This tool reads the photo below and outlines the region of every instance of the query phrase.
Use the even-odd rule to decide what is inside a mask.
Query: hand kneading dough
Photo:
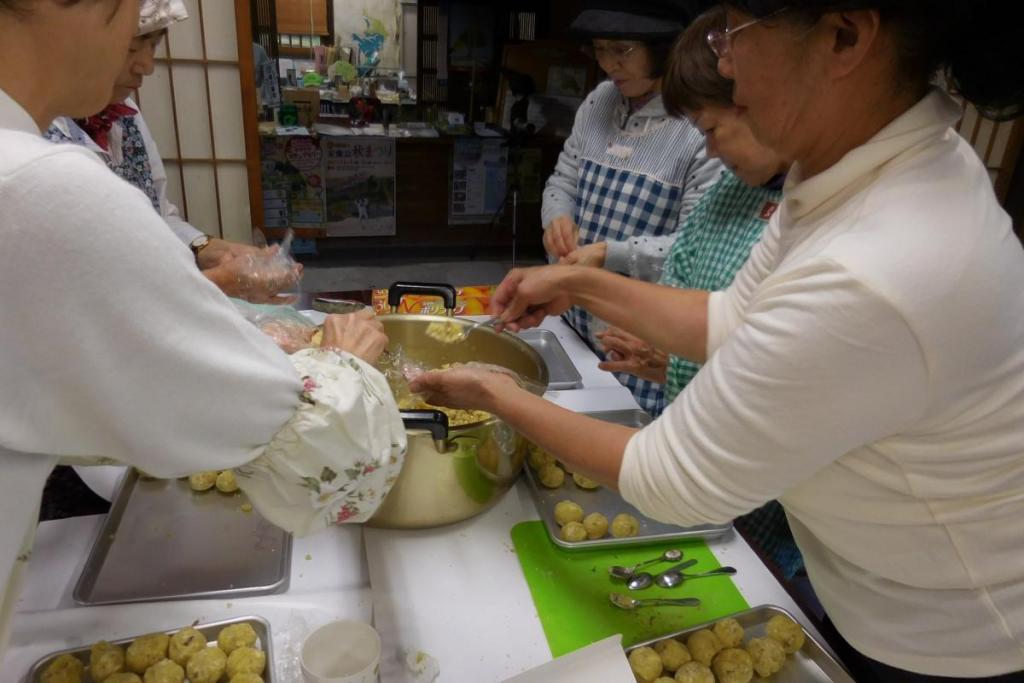
[[[213,487],[216,483],[217,475],[217,471],[205,471],[203,472],[195,473],[189,476],[189,484],[193,491],[206,491]]]
[[[100,641],[92,646],[90,653],[90,661],[89,670],[94,683],[104,683],[111,675],[125,671],[125,654],[122,648],[105,641]]]
[[[639,647],[630,652],[628,659],[632,670],[640,683],[653,683],[654,680],[661,676],[663,669],[661,659],[657,652],[649,647]]]
[[[639,522],[636,517],[626,513],[622,513],[615,516],[611,523],[611,535],[616,538],[630,537],[636,536],[639,530]]]
[[[675,672],[678,668],[692,659],[691,655],[686,646],[673,638],[669,638],[655,643],[654,648],[661,658],[664,669],[670,672]]]
[[[217,489],[224,493],[233,493],[239,490],[239,488],[234,474],[232,470],[223,470],[216,477],[215,484]]]
[[[151,666],[166,658],[168,651],[169,636],[165,634],[151,634],[137,638],[126,650],[126,663],[129,671],[141,675]]]
[[[171,637],[169,644],[169,659],[178,664],[184,666],[191,655],[204,649],[208,646],[205,636],[198,630],[190,627],[180,630]]]
[[[209,647],[204,650],[193,655],[187,662],[186,669],[190,683],[217,683],[225,673],[227,657],[222,650],[216,647]]]
[[[561,528],[560,535],[563,540],[570,542],[579,542],[585,540],[587,537],[587,533],[585,528],[581,523],[573,521],[566,524]]]
[[[691,661],[681,666],[677,671],[675,675],[675,679],[676,683],[716,683],[714,675],[709,667],[697,661]]]
[[[240,623],[227,626],[218,633],[217,642],[219,647],[225,654],[229,654],[239,647],[254,647],[257,640],[257,634],[251,625],[247,623]]]
[[[721,643],[716,635],[711,631],[707,629],[701,629],[691,634],[688,638],[686,643],[693,660],[710,667],[711,662],[716,654],[722,649]]]
[[[69,654],[64,654],[55,659],[44,671],[41,677],[41,683],[79,683],[83,680],[84,668],[84,664],[75,657]]]
[[[595,512],[586,516],[583,521],[583,525],[589,539],[598,539],[604,537],[608,530],[609,524],[607,518],[601,513]]]
[[[555,505],[554,510],[554,516],[557,523],[562,526],[570,522],[581,522],[584,516],[582,507],[578,504],[570,500],[562,500]]]
[[[232,652],[228,657],[226,669],[228,677],[233,677],[238,674],[243,673],[247,673],[262,674],[266,663],[266,656],[264,652],[256,650],[250,647],[240,647]]]
[[[261,675],[249,673],[240,673],[230,678],[229,683],[265,683]]]
[[[761,677],[768,677],[781,670],[785,662],[786,653],[779,642],[771,638],[753,638],[747,643],[746,648],[752,659],[755,672]]]
[[[150,667],[146,672],[144,676],[144,683],[183,683],[185,673],[181,666],[167,658]]]
[[[753,665],[752,658],[746,650],[735,648],[726,648],[716,655],[712,664],[712,669],[719,683],[749,683],[753,677]]]
[[[107,678],[103,683],[143,683],[142,679],[136,674],[128,672],[120,673],[114,674]]]
[[[719,639],[723,647],[728,648],[734,648],[738,647],[742,644],[744,636],[744,628],[733,618],[726,618],[716,623],[712,630]]]
[[[780,643],[787,654],[792,654],[801,649],[805,640],[805,636],[802,627],[784,615],[776,615],[770,619],[766,627],[766,632],[767,636],[774,639]]]

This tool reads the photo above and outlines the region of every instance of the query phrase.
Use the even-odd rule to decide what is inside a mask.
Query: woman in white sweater
[[[83,116],[104,108],[139,21],[138,0],[0,0],[0,235],[0,280],[7,295],[0,309],[0,516],[0,648],[2,652],[19,580],[28,562],[43,483],[56,462],[122,462],[166,478],[203,470],[234,468],[241,487],[266,519],[300,534],[370,518],[398,476],[406,449],[405,431],[385,379],[372,365],[387,341],[377,321],[361,316],[329,317],[321,351],[302,351],[289,356],[238,314],[227,298],[195,268],[192,252],[169,230],[144,193],[120,180],[92,153],[78,146],[50,144],[39,133],[58,115]]]
[[[612,487],[650,517],[684,525],[727,521],[777,497],[784,504],[815,590],[836,628],[852,647],[847,661],[859,680],[875,682],[1021,681],[1024,673],[1024,386],[1024,254],[976,153],[951,127],[962,114],[958,104],[929,81],[940,69],[960,95],[989,112],[1021,113],[1019,26],[1007,6],[961,0],[940,3],[878,0],[732,0],[726,4],[730,29],[708,36],[723,74],[735,80],[734,101],[760,141],[794,162],[779,210],[730,288],[712,293],[664,288],[593,269],[555,266],[511,273],[495,295],[494,309],[515,329],[576,304],[670,352],[706,365],[659,419],[640,431],[590,420],[519,392],[501,377],[465,370],[421,378],[430,400],[491,410],[570,466]]]

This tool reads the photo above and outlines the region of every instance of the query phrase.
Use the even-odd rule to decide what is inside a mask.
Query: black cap
[[[671,39],[676,37],[702,9],[713,4],[713,0],[585,0],[585,10],[571,23],[570,31],[574,36],[582,38],[601,38],[634,40]]]

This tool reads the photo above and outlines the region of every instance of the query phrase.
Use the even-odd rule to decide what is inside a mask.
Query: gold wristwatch
[[[189,245],[190,248],[198,265],[199,256],[201,251],[211,243],[211,238],[207,235],[203,234],[195,238]]]

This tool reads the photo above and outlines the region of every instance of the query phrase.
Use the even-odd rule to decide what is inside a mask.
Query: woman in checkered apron
[[[609,79],[590,93],[576,114],[573,131],[545,188],[542,211],[546,249],[552,260],[596,266],[655,281],[661,273],[641,270],[644,243],[637,238],[670,235],[678,230],[682,219],[723,170],[719,162],[706,158],[702,134],[686,120],[667,116],[660,94],[664,65],[672,42],[691,16],[685,0],[658,0],[633,3],[616,11],[607,11],[608,2],[589,2],[571,27],[575,34],[592,40],[588,47]],[[622,373],[618,379],[631,390],[641,407],[655,416],[663,407],[662,386]],[[573,308],[564,317],[599,356],[604,357],[599,335],[604,325],[582,309]]]

